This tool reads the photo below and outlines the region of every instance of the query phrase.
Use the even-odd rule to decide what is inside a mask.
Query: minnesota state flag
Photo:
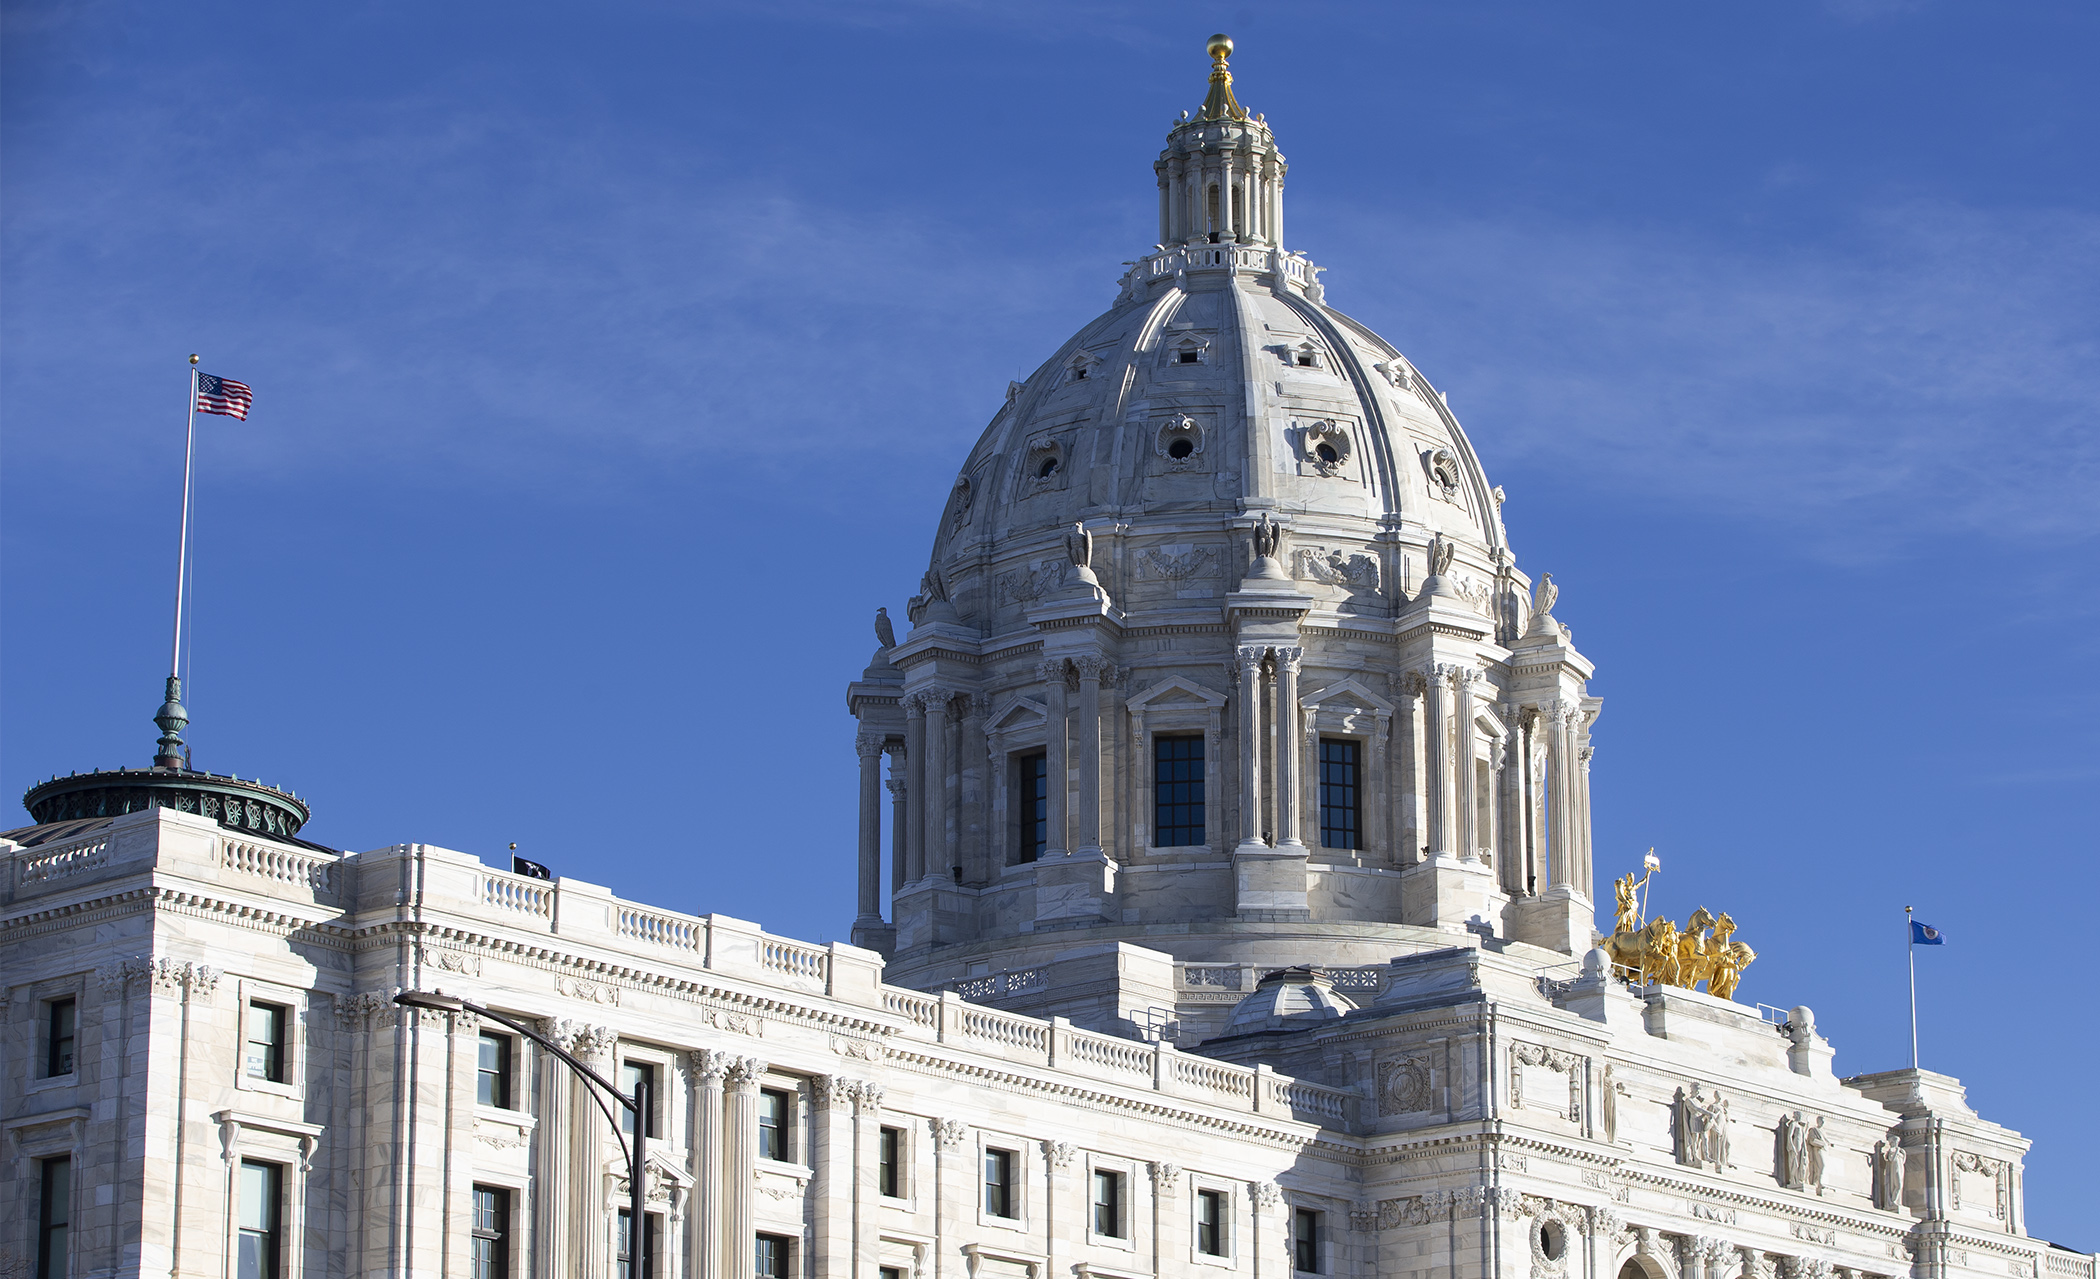
[[[1937,945],[1944,944],[1944,937],[1940,930],[1914,919],[1910,921],[1911,941],[1912,945]]]

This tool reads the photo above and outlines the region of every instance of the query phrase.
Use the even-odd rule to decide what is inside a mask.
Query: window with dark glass
[[[37,1223],[37,1279],[64,1279],[67,1272],[70,1230],[72,1177],[71,1158],[62,1156],[40,1161],[41,1183]]]
[[[73,1073],[75,1068],[75,1048],[77,1028],[77,1002],[71,998],[51,1000],[47,1005],[45,1076],[54,1077]]]
[[[254,1000],[248,1006],[245,1057],[245,1070],[249,1077],[275,1083],[285,1083],[285,1042],[288,1009],[281,1005]]]
[[[1357,849],[1362,848],[1359,761],[1360,743],[1350,740],[1321,738],[1319,744],[1319,796],[1322,845],[1329,848]]]
[[[513,1042],[511,1036],[490,1032],[482,1032],[479,1037],[478,1052],[477,1102],[481,1105],[502,1109],[512,1108],[512,1064]]]
[[[793,1142],[792,1125],[795,1109],[795,1094],[782,1090],[761,1090],[759,1101],[759,1157],[790,1162],[797,1162]]]
[[[783,1236],[761,1233],[756,1236],[755,1273],[758,1279],[788,1279],[790,1272],[790,1256],[791,1240]]]
[[[1292,1245],[1295,1269],[1299,1272],[1313,1274],[1320,1273],[1320,1257],[1321,1213],[1313,1209],[1296,1208],[1293,1215]]]
[[[1225,1230],[1227,1199],[1225,1192],[1214,1190],[1198,1190],[1195,1201],[1196,1219],[1196,1250],[1205,1255],[1226,1256],[1226,1237]]]
[[[1097,1169],[1093,1171],[1092,1216],[1092,1230],[1096,1235],[1119,1238],[1123,1236],[1123,1174],[1116,1171]]]
[[[631,1250],[630,1211],[623,1209],[618,1212],[616,1251],[616,1279],[654,1279],[657,1273],[658,1241],[658,1217],[654,1214],[644,1214],[641,1244],[641,1264],[637,1272],[632,1263]]]
[[[885,1266],[878,1269],[878,1279],[904,1279],[902,1268]]]
[[[895,1198],[903,1197],[902,1142],[903,1130],[893,1127],[882,1127],[879,1134],[878,1189],[881,1195]]]
[[[646,1120],[645,1134],[652,1140],[659,1136],[657,1115],[658,1109],[655,1065],[646,1062],[624,1061],[621,1068],[620,1089],[630,1098],[634,1097],[638,1087],[644,1090],[643,1109]],[[622,1107],[620,1111],[622,1131],[631,1135],[634,1130],[634,1112]]]
[[[244,1161],[240,1169],[236,1279],[277,1279],[282,1273],[282,1169],[280,1165],[256,1161]]]
[[[1204,738],[1200,736],[1155,737],[1155,847],[1195,846],[1205,844]]]
[[[986,1149],[984,1153],[984,1211],[991,1216],[1010,1219],[1018,1216],[1014,1193],[1014,1152],[1006,1150]]]
[[[1017,846],[1020,862],[1035,862],[1047,847],[1049,790],[1046,752],[1038,752],[1022,756],[1016,761],[1017,775],[1014,791],[1019,800],[1016,809],[1018,816]]]
[[[473,1221],[470,1239],[470,1279],[507,1279],[510,1244],[510,1192],[506,1189],[476,1185],[473,1189]]]

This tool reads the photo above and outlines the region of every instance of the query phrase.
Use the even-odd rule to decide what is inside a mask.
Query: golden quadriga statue
[[[1638,880],[1630,873],[1614,881],[1616,916],[1614,933],[1603,943],[1617,973],[1630,979],[1692,989],[1704,980],[1709,994],[1732,1000],[1744,970],[1755,960],[1755,952],[1744,942],[1731,940],[1737,924],[1725,913],[1715,918],[1702,905],[1681,930],[1668,918],[1642,921],[1636,894],[1654,872],[1652,867]]]

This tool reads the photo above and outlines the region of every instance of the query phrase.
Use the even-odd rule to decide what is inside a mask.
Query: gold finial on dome
[[[1209,92],[1199,114],[1199,119],[1245,121],[1249,114],[1237,102],[1232,91],[1232,78],[1228,65],[1228,58],[1234,47],[1233,41],[1224,33],[1212,35],[1206,45],[1212,60]]]

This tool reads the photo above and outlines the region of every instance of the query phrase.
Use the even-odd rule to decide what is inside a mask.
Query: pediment
[[[1392,714],[1396,708],[1390,700],[1373,692],[1353,676],[1324,687],[1316,692],[1301,697],[1301,704],[1308,708],[1372,710]]]
[[[1128,700],[1126,705],[1132,712],[1150,709],[1160,709],[1201,707],[1209,709],[1223,708],[1227,700],[1225,696],[1182,676],[1170,676]]]
[[[1030,728],[1040,728],[1047,720],[1047,708],[1042,702],[1017,694],[1007,698],[996,707],[986,721],[985,729],[986,733],[1001,733]]]

